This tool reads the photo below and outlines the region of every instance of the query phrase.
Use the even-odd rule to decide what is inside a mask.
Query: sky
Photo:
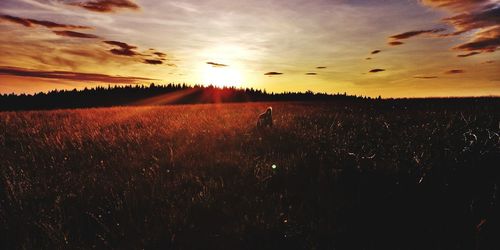
[[[500,95],[500,0],[494,0],[207,0],[1,0],[0,5],[0,94],[13,93],[33,93],[58,89],[69,89],[119,84],[180,83],[258,88],[270,92],[307,91],[389,97],[471,96]]]

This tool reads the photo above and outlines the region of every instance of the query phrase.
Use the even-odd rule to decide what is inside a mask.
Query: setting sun
[[[215,63],[211,62],[206,63],[208,64],[203,65],[202,71],[202,83],[206,85],[213,85],[219,87],[224,87],[233,86],[237,87],[241,86],[243,80],[240,71],[232,67],[222,64]]]

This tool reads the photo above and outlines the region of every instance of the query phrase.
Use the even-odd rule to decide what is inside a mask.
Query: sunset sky
[[[0,93],[31,93],[56,89],[69,89],[111,84],[170,83],[209,84],[256,88],[274,92],[291,91],[339,92],[360,95],[391,97],[456,96],[500,95],[500,0],[260,0],[235,1],[231,0],[0,0]]]

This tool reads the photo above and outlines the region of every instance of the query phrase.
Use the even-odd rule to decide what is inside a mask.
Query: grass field
[[[119,107],[113,108],[0,113],[0,248],[5,249],[159,249],[485,249],[499,242],[494,232],[499,229],[498,205],[500,172],[500,106],[474,105],[443,105],[412,106],[374,102],[357,104],[331,103],[274,103],[187,105],[156,107]],[[269,105],[273,106],[275,127],[268,129],[255,129],[257,115]]]

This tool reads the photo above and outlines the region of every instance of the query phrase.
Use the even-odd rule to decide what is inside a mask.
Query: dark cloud
[[[219,63],[211,62],[207,62],[205,63],[213,66],[211,67],[226,67],[229,65]]]
[[[381,52],[381,50],[375,50],[370,53],[372,54],[377,54]]]
[[[472,33],[472,38],[467,42],[459,45],[453,48],[454,50],[472,52],[465,55],[472,55],[473,51],[476,54],[488,52],[493,52],[500,48],[500,4],[498,1],[484,0],[420,0],[424,5],[436,8],[444,9],[453,14],[451,17],[443,19],[444,22],[454,27],[455,31],[448,34],[442,34],[441,37],[446,37],[459,35],[468,32],[472,32],[476,31],[476,33]]]
[[[87,26],[83,26],[64,24],[57,23],[49,21],[41,20],[30,19],[18,17],[7,15],[0,15],[0,20],[2,20],[22,25],[26,27],[32,27],[36,25],[41,26],[43,26],[49,28],[55,28],[74,29],[91,29],[91,27]]]
[[[117,41],[104,41],[104,43],[118,47],[110,50],[108,50],[112,53],[116,55],[127,56],[134,56],[141,55],[134,50],[137,49],[137,46],[129,45],[129,44]]]
[[[263,75],[265,75],[270,76],[281,75],[284,73],[276,72],[268,72]]]
[[[446,22],[454,26],[457,31],[453,34],[460,34],[464,32],[479,28],[489,27],[498,25],[500,22],[500,6],[494,7],[484,9],[474,12],[464,13],[447,18],[443,19]]]
[[[153,54],[161,58],[163,58],[167,56],[167,54],[160,52],[154,52]]]
[[[108,83],[131,83],[154,80],[158,80],[155,79],[140,77],[114,76],[103,74],[86,73],[67,71],[45,71],[29,69],[13,67],[0,67],[0,75],[9,75],[26,77],[30,77],[43,78],[65,80],[86,81],[90,81]]]
[[[369,73],[373,73],[382,72],[386,70],[384,69],[380,69],[376,68],[378,69],[373,69],[369,71]]]
[[[137,10],[141,8],[132,0],[91,0],[89,1],[80,1],[76,2],[74,1],[66,2],[66,4],[80,7],[86,9],[90,11],[99,12],[115,12],[119,10],[127,9],[132,10]]]
[[[448,74],[460,74],[465,72],[464,70],[458,69],[452,69],[454,70],[449,70],[443,73]]]
[[[325,69],[328,67],[324,66],[319,66],[315,68],[319,69]]]
[[[162,64],[163,64],[163,61],[159,60],[149,59],[144,59],[144,63],[149,64],[155,65]]]
[[[498,26],[493,28],[481,31],[475,34],[474,38],[470,41],[466,43],[457,46],[452,49],[466,51],[487,52],[493,52],[500,48],[500,26]]]
[[[83,33],[72,31],[66,31],[68,30],[60,31],[55,30],[52,32],[60,36],[71,37],[77,38],[81,38],[94,39],[99,38],[98,36],[91,34]]]
[[[160,52],[153,52],[153,53],[146,51],[147,54],[141,54],[136,51],[138,47],[133,45],[118,41],[102,41],[107,44],[116,47],[108,51],[115,55],[124,56],[136,58],[142,62],[146,64],[155,65],[164,64],[164,61],[169,61],[165,58],[167,54]],[[168,63],[164,65],[175,67],[177,66],[172,63]],[[156,51],[153,49],[149,49],[149,51]]]
[[[313,72],[309,72],[304,75],[306,75],[313,76],[318,74],[314,72]]]
[[[438,33],[446,30],[444,29],[431,29],[429,30],[424,30],[410,31],[406,32],[391,36],[389,38],[394,40],[394,41],[407,39],[413,37],[418,36],[424,34],[429,34]]]
[[[391,41],[387,43],[392,46],[396,46],[404,44],[403,42],[399,41]]]
[[[475,55],[480,54],[479,52],[469,52],[471,53],[457,55],[457,57],[467,57]]]
[[[435,79],[439,77],[435,76],[414,76],[414,78],[419,79]]]
[[[372,58],[370,57],[366,57],[365,60],[372,60]]]

